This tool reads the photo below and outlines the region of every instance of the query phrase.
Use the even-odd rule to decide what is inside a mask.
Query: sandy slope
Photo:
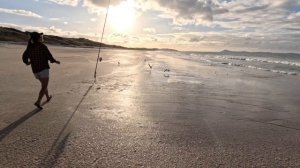
[[[104,60],[100,65],[98,82],[93,86],[93,71],[97,50],[53,47],[49,47],[55,57],[61,61],[62,65],[52,65],[50,89],[54,97],[52,101],[44,106],[44,110],[36,112],[32,104],[37,96],[39,84],[34,78],[29,67],[23,65],[20,57],[25,46],[4,45],[0,47],[1,54],[0,69],[0,163],[1,167],[67,167],[198,167],[300,167],[300,147],[299,81],[298,77],[283,75],[271,75],[264,72],[259,74],[255,71],[243,72],[235,69],[211,67],[203,65],[193,67],[202,77],[199,83],[187,83],[179,80],[174,76],[165,77],[160,67],[155,67],[150,71],[144,58],[155,65],[156,59],[147,57],[146,51],[104,50],[103,54]],[[169,67],[181,69],[176,62],[170,62]],[[122,63],[119,67],[117,62]]]

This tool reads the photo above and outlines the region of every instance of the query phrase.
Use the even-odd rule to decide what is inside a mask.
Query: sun
[[[123,2],[117,6],[114,6],[110,8],[108,16],[108,21],[112,27],[114,31],[118,32],[119,33],[126,33],[130,32],[133,28],[135,23],[136,17],[135,5],[133,1],[132,0],[128,0]]]

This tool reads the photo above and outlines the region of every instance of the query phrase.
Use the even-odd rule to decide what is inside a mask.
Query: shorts
[[[49,69],[45,69],[37,73],[34,73],[35,78],[38,79],[45,78],[49,78]]]

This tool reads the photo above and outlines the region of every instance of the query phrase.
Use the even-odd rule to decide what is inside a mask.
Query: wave
[[[292,71],[287,71],[279,70],[264,68],[251,65],[247,65],[235,63],[229,62],[218,62],[220,63],[216,63],[218,64],[231,66],[244,67],[252,69],[256,69],[259,70],[272,72],[277,73],[291,75],[300,75],[296,72]]]
[[[222,56],[218,55],[207,55],[209,54],[204,55],[191,53],[190,55],[189,53],[189,58],[196,59],[200,60],[205,63],[209,63],[211,65],[215,64],[220,65],[225,65],[239,67],[243,67],[247,68],[254,69],[271,72],[276,73],[291,75],[298,75],[300,74],[294,71],[290,71],[288,67],[287,66],[285,70],[282,70],[274,69],[274,66],[269,66],[273,64],[280,64],[290,66],[295,66],[300,67],[300,63],[298,62],[289,61],[277,60],[270,60],[275,58],[264,58],[266,59],[243,57],[237,57],[226,55]],[[267,69],[265,64],[261,64],[261,66],[257,65],[251,65],[252,63],[250,62],[255,62],[266,63],[270,64]],[[226,60],[238,60],[237,62],[225,61]],[[248,61],[250,65],[246,65],[247,64],[242,62],[244,61]],[[290,68],[293,69],[295,68]]]
[[[214,58],[229,59],[234,60],[249,61],[253,61],[267,63],[276,64],[280,64],[294,66],[299,66],[300,68],[300,63],[296,62],[287,61],[271,60],[265,59],[253,58],[237,57],[233,57],[221,56],[217,56]]]

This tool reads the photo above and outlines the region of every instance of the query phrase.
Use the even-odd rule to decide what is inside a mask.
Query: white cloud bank
[[[0,8],[0,13],[4,13],[16,15],[30,17],[38,18],[42,18],[43,17],[33,12],[25,10],[15,9],[10,9]]]
[[[47,0],[50,2],[55,3],[61,5],[62,5],[77,6],[81,0]]]
[[[99,34],[91,33],[80,33],[76,31],[66,31],[60,28],[54,26],[44,27],[39,27],[27,25],[23,25],[8,23],[0,23],[0,26],[6,27],[13,28],[23,31],[27,31],[31,32],[35,31],[38,32],[42,32],[47,35],[52,35],[65,37],[74,38],[86,38],[91,39],[96,41],[99,36]]]
[[[147,33],[153,34],[156,33],[156,29],[154,28],[144,28],[143,31]]]

